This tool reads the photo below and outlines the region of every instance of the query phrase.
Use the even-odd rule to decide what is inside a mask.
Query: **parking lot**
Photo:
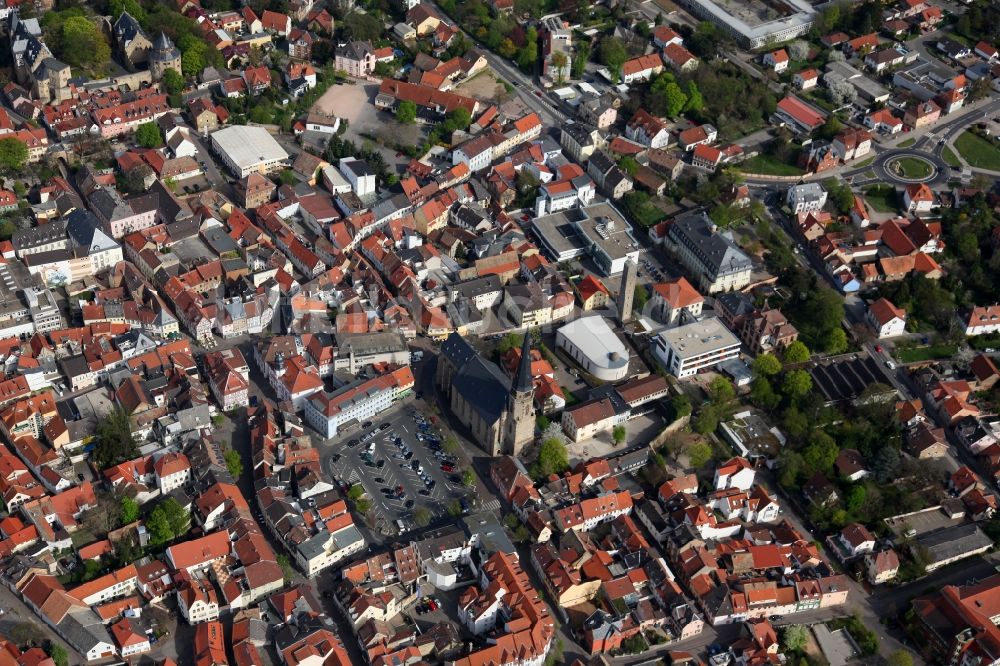
[[[386,418],[374,421],[370,425],[329,441],[324,452],[325,463],[335,481],[348,486],[360,484],[371,501],[375,529],[387,535],[409,531],[417,527],[413,517],[418,507],[425,507],[434,516],[443,515],[453,501],[463,502],[473,492],[462,485],[460,464],[442,451],[434,451],[441,446],[440,432],[425,415],[405,403],[388,412]],[[441,469],[446,463],[453,466],[447,470]]]

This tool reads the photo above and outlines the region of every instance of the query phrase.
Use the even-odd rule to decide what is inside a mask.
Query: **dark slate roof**
[[[533,389],[533,380],[531,372],[531,368],[530,353],[531,349],[530,344],[530,331],[526,331],[524,336],[519,365],[515,379],[514,386],[514,390],[519,393],[530,393]]]
[[[453,332],[442,345],[441,352],[455,367],[456,371],[452,379],[452,390],[458,391],[473,409],[488,423],[494,423],[499,420],[505,408],[508,394],[510,390],[510,380],[495,364],[482,358],[474,348],[461,336]]]
[[[20,229],[14,232],[11,238],[12,243],[18,252],[22,250],[48,244],[65,238],[67,223],[66,219],[58,219],[51,222],[26,229]]]
[[[751,268],[751,261],[726,234],[716,232],[714,224],[702,210],[695,213],[678,217],[670,227],[669,234],[672,239],[684,246],[695,255],[703,266],[712,272],[713,278],[719,275]]]
[[[171,40],[162,31],[154,45],[152,53],[150,54],[152,58],[160,60],[173,60],[180,57],[180,53]]]
[[[123,43],[129,43],[138,36],[146,37],[142,29],[137,20],[127,12],[123,12],[114,25],[114,32],[117,40]]]

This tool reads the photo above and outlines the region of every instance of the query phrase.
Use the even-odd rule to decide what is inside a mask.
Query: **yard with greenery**
[[[764,154],[760,154],[751,158],[740,164],[739,169],[745,173],[751,173],[767,175],[784,176],[796,176],[804,174],[803,170],[794,165],[781,161],[773,156]]]
[[[942,159],[950,166],[955,167],[961,167],[961,163],[959,159],[951,149],[950,147],[946,146],[942,149],[941,155]]]
[[[959,153],[970,166],[991,170],[1000,171],[1000,150],[994,142],[970,131],[966,131],[955,140],[954,144]]]
[[[888,213],[895,213],[898,209],[898,205],[896,191],[892,186],[886,185],[878,185],[867,188],[863,191],[866,202],[874,209],[879,212]]]
[[[952,357],[957,351],[957,346],[946,344],[937,344],[933,345],[920,347],[898,351],[896,355],[901,362],[906,363],[912,363]]]

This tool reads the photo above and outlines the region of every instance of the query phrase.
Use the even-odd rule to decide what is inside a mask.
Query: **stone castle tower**
[[[149,53],[148,60],[149,70],[154,80],[160,80],[167,69],[174,69],[178,74],[182,73],[180,52],[166,35],[162,31]]]
[[[533,379],[531,375],[530,342],[530,331],[526,330],[522,347],[518,370],[514,377],[507,399],[503,438],[503,452],[517,456],[525,446],[533,440],[535,425],[535,413],[533,401]]]

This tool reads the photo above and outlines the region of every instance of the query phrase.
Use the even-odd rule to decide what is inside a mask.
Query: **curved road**
[[[943,159],[941,155],[947,144],[973,124],[1000,112],[1000,99],[991,98],[990,101],[960,110],[946,117],[946,121],[926,130],[916,130],[908,136],[918,135],[914,144],[905,148],[901,148],[874,143],[872,150],[876,157],[875,161],[863,167],[846,165],[816,174],[805,174],[797,178],[755,177],[746,175],[746,181],[751,184],[764,185],[774,185],[783,182],[795,182],[799,180],[824,179],[838,176],[847,179],[853,185],[885,182],[898,185],[905,185],[915,181],[906,181],[885,169],[885,163],[895,157],[913,156],[930,161],[937,169],[935,176],[925,181],[932,187],[944,185],[952,175],[953,169]],[[988,173],[992,178],[996,175],[971,167],[972,172]],[[875,172],[875,178],[864,176],[871,171]],[[894,141],[906,139],[898,136]]]

